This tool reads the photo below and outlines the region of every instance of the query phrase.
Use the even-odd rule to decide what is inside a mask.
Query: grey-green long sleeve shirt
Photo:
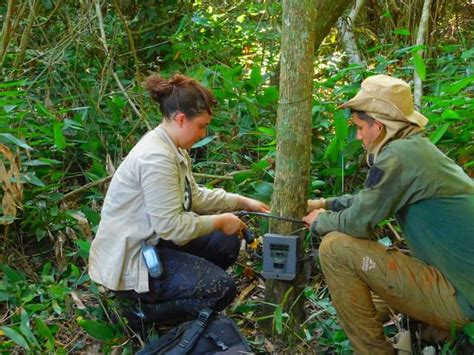
[[[321,236],[333,231],[339,231],[355,237],[366,238],[372,234],[377,224],[388,217],[395,216],[403,231],[407,242],[415,257],[438,268],[456,288],[461,307],[468,317],[474,320],[474,262],[471,257],[474,253],[474,185],[472,179],[457,165],[439,150],[428,140],[420,135],[414,135],[407,138],[393,141],[386,145],[369,171],[364,188],[356,194],[327,199],[326,206],[329,211],[320,214],[311,227],[312,233]]]

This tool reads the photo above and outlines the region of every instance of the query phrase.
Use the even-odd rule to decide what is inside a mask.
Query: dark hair
[[[180,74],[174,74],[171,78],[167,79],[155,74],[148,77],[145,84],[146,88],[149,92],[152,99],[159,104],[160,110],[165,119],[171,119],[174,114],[178,112],[183,112],[189,120],[205,112],[212,114],[212,108],[218,103],[210,90],[204,87],[194,79]]]
[[[370,116],[364,111],[362,111],[351,109],[351,114],[353,113],[357,114],[358,118],[366,122],[371,126],[374,124],[375,120],[374,118]]]

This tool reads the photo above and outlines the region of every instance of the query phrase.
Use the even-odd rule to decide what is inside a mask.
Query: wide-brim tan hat
[[[410,86],[405,82],[399,79],[381,74],[369,77],[362,82],[360,90],[353,99],[341,105],[340,108],[349,108],[360,111],[377,113],[385,115],[396,120],[407,121],[420,127],[424,127],[428,123],[428,119],[423,115],[415,110]]]

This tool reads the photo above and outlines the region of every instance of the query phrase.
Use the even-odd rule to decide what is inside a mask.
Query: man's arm
[[[407,202],[409,196],[404,196],[405,188],[410,182],[404,181],[404,177],[409,174],[403,174],[399,158],[387,148],[379,157],[378,161],[369,171],[365,184],[365,188],[358,193],[352,196],[351,203],[347,208],[337,211],[325,211],[318,214],[311,226],[312,233],[321,236],[333,231],[339,231],[357,237],[366,238],[370,236],[379,222],[391,216]]]

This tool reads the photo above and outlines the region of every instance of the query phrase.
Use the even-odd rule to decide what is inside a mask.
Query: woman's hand
[[[238,206],[240,209],[254,212],[258,212],[269,213],[270,211],[270,207],[264,203],[260,201],[242,196],[239,196],[239,202]]]
[[[320,213],[325,212],[326,210],[322,208],[318,208],[320,209],[316,209],[309,213],[307,216],[303,217],[303,221],[304,221],[307,228],[310,228],[314,221],[316,220]]]
[[[220,230],[228,235],[233,235],[238,233],[243,230],[247,226],[238,217],[231,213],[224,213],[213,216],[214,224],[214,229]]]

